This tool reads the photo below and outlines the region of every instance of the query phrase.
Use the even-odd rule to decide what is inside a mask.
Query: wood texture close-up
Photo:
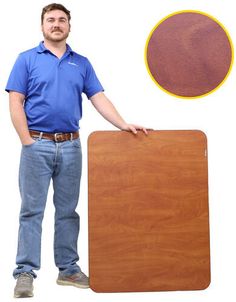
[[[147,66],[151,75],[156,83],[169,93],[184,97],[194,97],[201,96],[210,92],[217,88],[225,79],[230,69],[232,61],[233,55],[229,37],[223,27],[211,18],[203,14],[196,12],[181,12],[170,16],[160,23],[153,31],[147,44],[146,56]]]
[[[147,137],[142,131],[136,135],[123,131],[99,131],[91,134],[88,141],[89,229],[89,264],[90,286],[95,292],[120,292],[186,290],[194,290],[205,289],[210,283],[209,213],[208,208],[208,179],[207,156],[207,141],[204,133],[196,130],[174,131],[166,131],[150,131]]]

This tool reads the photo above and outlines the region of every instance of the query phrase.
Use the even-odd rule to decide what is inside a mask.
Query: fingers
[[[148,134],[148,132],[146,128],[143,127],[139,130],[142,130],[147,136]]]
[[[136,135],[137,134],[137,130],[135,126],[133,125],[129,125],[129,131],[130,131],[134,134]]]
[[[136,135],[138,131],[138,130],[143,131],[147,136],[148,134],[148,130],[144,127],[142,126],[129,124],[128,127],[128,131],[130,131],[134,134]]]

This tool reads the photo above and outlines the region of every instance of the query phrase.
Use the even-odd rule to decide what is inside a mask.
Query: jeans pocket
[[[79,138],[72,140],[72,145],[77,148],[81,148],[81,143]]]
[[[29,148],[36,144],[39,140],[40,139],[36,138],[32,137],[32,139],[35,141],[33,143],[25,145],[22,145],[22,147],[27,148]]]

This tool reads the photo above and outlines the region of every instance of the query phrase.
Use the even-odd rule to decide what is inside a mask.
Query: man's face
[[[62,11],[60,10],[54,10],[44,14],[43,23],[41,26],[44,38],[49,41],[54,42],[60,42],[67,39],[68,36],[70,31],[70,26],[67,15]]]

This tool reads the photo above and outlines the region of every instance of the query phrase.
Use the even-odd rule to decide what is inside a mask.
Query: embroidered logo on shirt
[[[79,67],[79,65],[73,62],[68,62],[68,64],[78,67]]]

